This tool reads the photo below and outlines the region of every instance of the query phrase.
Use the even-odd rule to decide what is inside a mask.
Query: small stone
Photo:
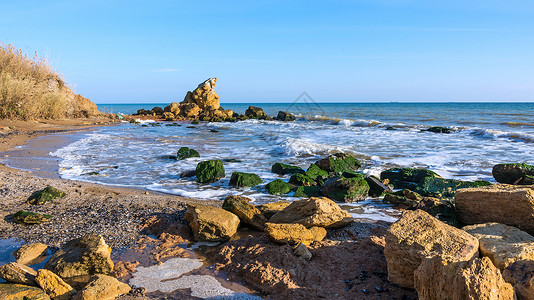
[[[309,251],[308,247],[301,242],[294,248],[294,252],[297,256],[301,257],[306,260],[311,260],[312,256],[311,252]]]

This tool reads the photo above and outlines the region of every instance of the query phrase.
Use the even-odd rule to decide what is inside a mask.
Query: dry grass
[[[32,57],[27,55],[13,46],[0,44],[0,119],[20,119],[24,120],[37,119],[56,119],[68,117],[86,117],[98,113],[94,104],[87,99],[73,93],[65,84],[61,78],[44,59],[36,54]]]

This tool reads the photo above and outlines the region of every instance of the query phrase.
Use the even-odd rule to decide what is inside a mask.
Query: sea
[[[222,107],[243,114],[249,105],[260,107],[270,116],[276,116],[279,110],[290,112],[298,116],[295,122],[250,120],[231,123],[203,123],[177,122],[179,126],[166,126],[169,122],[164,122],[159,126],[148,119],[138,125],[125,122],[117,126],[103,127],[89,133],[75,142],[55,151],[51,154],[60,158],[59,173],[62,178],[119,186],[140,188],[152,191],[202,199],[221,200],[230,195],[245,195],[258,204],[281,200],[296,200],[291,194],[284,196],[275,196],[267,194],[263,185],[275,179],[289,180],[289,176],[281,176],[271,172],[271,166],[277,162],[297,165],[305,169],[320,158],[336,152],[347,152],[357,157],[362,164],[361,171],[367,174],[379,175],[381,171],[394,167],[409,167],[428,168],[447,178],[463,180],[487,180],[494,183],[491,171],[495,164],[513,162],[534,163],[534,103],[318,103],[306,101],[294,103],[222,103]],[[393,221],[399,213],[379,199],[369,198],[362,202],[343,205],[356,218]],[[198,162],[210,159],[225,160],[226,177],[212,184],[199,184],[192,178],[181,178],[180,173],[195,169]],[[252,188],[233,188],[228,185],[233,171],[256,173],[265,183]],[[101,111],[117,114],[131,114],[142,108],[147,109],[167,104],[103,104],[98,106]],[[168,158],[183,146],[196,149],[201,157],[178,161]],[[434,125],[450,128],[451,134],[424,131]]]

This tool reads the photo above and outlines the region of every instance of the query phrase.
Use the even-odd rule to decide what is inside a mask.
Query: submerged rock
[[[368,197],[369,187],[365,179],[365,175],[361,174],[361,176],[357,177],[350,178],[338,177],[331,178],[326,181],[321,189],[321,193],[325,196],[334,200],[342,202],[355,202],[363,200]]]
[[[437,256],[447,260],[456,261],[468,261],[478,255],[479,244],[477,239],[464,231],[446,224],[440,221],[421,210],[414,211],[405,211],[399,220],[392,225],[388,230],[385,237],[386,243],[384,253],[387,261],[388,275],[388,280],[403,287],[414,288],[414,272],[419,266],[425,257]]]
[[[305,173],[305,171],[301,168],[297,166],[290,165],[282,163],[276,163],[271,167],[271,171],[274,173],[282,175],[289,174]]]
[[[96,275],[91,278],[89,283],[80,291],[73,298],[73,300],[92,300],[96,299],[103,300],[110,300],[114,299],[120,295],[128,293],[131,289],[129,285],[119,281],[115,278],[110,276],[104,275]]]
[[[321,169],[330,173],[339,173],[356,170],[361,167],[361,163],[353,156],[349,154],[343,153],[336,153],[320,160],[315,163]]]
[[[67,243],[53,255],[46,264],[45,268],[53,272],[63,278],[67,278],[84,275],[105,274],[110,274],[113,270],[114,265],[110,257],[111,249],[105,242],[102,236],[95,234],[89,234],[79,238],[72,240]]]
[[[425,130],[422,131],[424,131],[436,133],[444,133],[448,134],[452,132],[452,130],[451,129],[446,127],[434,126],[435,127],[431,127]]]
[[[70,300],[73,295],[74,295],[75,291],[72,287],[51,271],[43,269],[39,269],[37,273],[35,280],[42,289],[55,300]]]
[[[198,164],[195,171],[198,182],[203,183],[211,183],[217,181],[225,176],[225,172],[224,167],[222,161],[218,160],[209,160],[207,161],[203,161]]]
[[[308,228],[315,227],[335,228],[345,226],[353,222],[352,216],[347,212],[343,210],[333,201],[327,198],[313,198],[295,201],[281,211],[277,213],[270,218],[269,222],[274,223],[301,224]]]
[[[258,185],[264,182],[263,181],[258,175],[252,173],[234,172],[233,171],[230,181],[230,186],[233,186],[237,188],[244,187],[250,187]]]
[[[47,214],[43,214],[35,212],[21,210],[21,211],[16,212],[13,216],[13,222],[20,224],[29,225],[38,224],[43,223],[49,221],[54,217],[52,216]]]
[[[33,269],[24,265],[17,263],[12,262],[2,266],[0,266],[0,278],[1,278],[8,282],[29,285],[36,285],[35,278],[37,272]]]
[[[409,168],[392,168],[382,172],[381,171],[380,178],[383,181],[387,180],[389,184],[393,184],[396,189],[408,189],[412,190],[425,178],[429,177],[442,178],[438,174],[434,172],[427,169]]]
[[[216,242],[229,240],[237,231],[240,221],[238,217],[234,214],[221,208],[204,205],[188,205],[187,210],[185,214],[185,218],[189,223],[194,234],[195,240],[200,241]]]
[[[14,251],[12,255],[15,257],[16,262],[25,265],[29,265],[36,261],[40,260],[40,259],[44,260],[48,249],[47,245],[40,243],[33,243],[31,244],[26,244],[22,246],[18,249]]]
[[[238,216],[241,221],[246,224],[250,226],[259,230],[263,231],[267,220],[261,213],[257,208],[249,203],[250,199],[245,197],[237,196],[229,196],[225,198],[223,205],[223,209],[227,210]]]
[[[492,174],[496,181],[500,183],[519,185],[534,185],[534,166],[525,164],[513,163],[508,164],[498,164],[494,166],[492,170]]]
[[[277,115],[274,119],[276,120],[283,121],[295,121],[295,119],[296,119],[294,115],[288,112],[280,111],[279,111]]]
[[[473,182],[439,178],[433,177],[426,177],[420,182],[419,182],[414,191],[422,195],[427,196],[441,198],[441,197],[448,198],[452,198],[455,194],[458,189],[479,187],[491,185],[491,183],[484,181],[475,181]]]
[[[195,150],[187,147],[181,147],[177,152],[176,159],[178,160],[182,160],[187,158],[196,157],[200,157],[199,153]]]
[[[50,297],[41,289],[36,287],[18,284],[12,284],[0,283],[0,299],[13,300],[50,300]]]
[[[265,186],[266,190],[269,194],[276,195],[286,194],[290,192],[291,190],[291,186],[287,183],[284,181],[280,179],[276,179]]]
[[[52,200],[65,197],[66,193],[55,188],[51,186],[47,186],[42,190],[38,192],[33,194],[28,200],[28,203],[36,205],[41,205]]]

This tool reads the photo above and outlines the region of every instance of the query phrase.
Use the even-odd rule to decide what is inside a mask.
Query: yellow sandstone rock
[[[62,279],[51,271],[43,269],[37,270],[37,275],[35,278],[35,280],[40,287],[49,295],[55,300],[69,300],[75,292],[73,288]]]
[[[104,275],[97,275],[92,277],[88,285],[83,289],[75,295],[74,300],[114,300],[117,296],[128,293],[131,289],[129,285],[118,281],[116,278],[110,276]]]

